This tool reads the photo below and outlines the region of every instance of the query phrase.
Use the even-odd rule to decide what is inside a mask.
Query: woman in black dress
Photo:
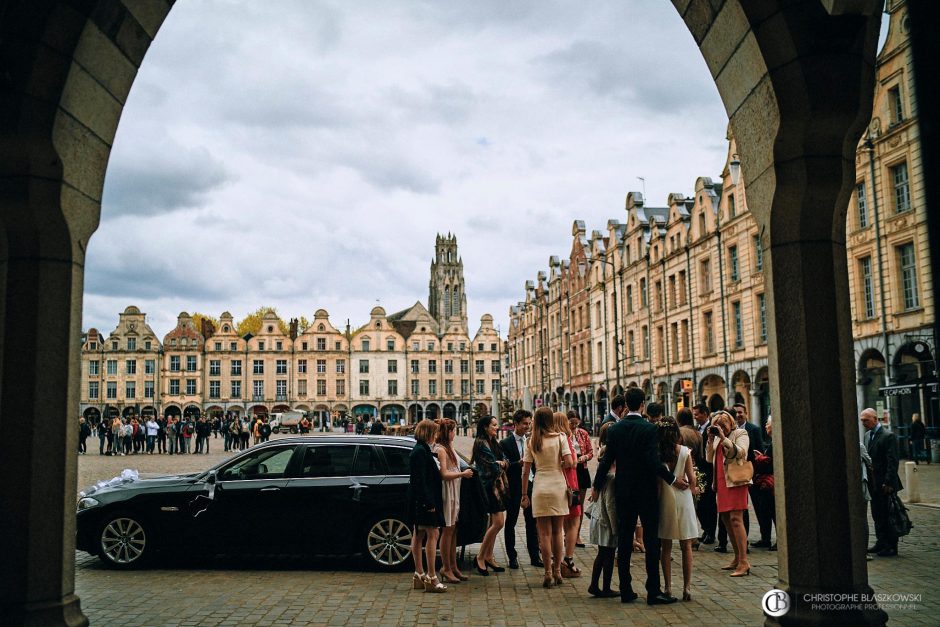
[[[410,455],[410,480],[408,493],[409,515],[413,528],[411,550],[415,568],[412,588],[439,593],[445,592],[448,588],[440,582],[436,574],[436,556],[440,528],[444,525],[442,483],[441,476],[429,444],[434,442],[438,431],[438,425],[434,422],[426,419],[419,422],[415,429],[414,436],[417,441]],[[422,559],[422,543],[428,568],[423,568]]]
[[[490,514],[490,521],[476,558],[476,566],[478,573],[484,576],[488,575],[488,568],[496,572],[503,572],[505,568],[495,564],[493,553],[496,539],[505,524],[505,515],[508,492],[508,479],[505,471],[509,464],[505,458],[496,438],[498,427],[496,418],[492,416],[484,416],[478,421],[475,441],[473,447],[471,461],[475,466],[483,484],[487,500],[487,507]]]

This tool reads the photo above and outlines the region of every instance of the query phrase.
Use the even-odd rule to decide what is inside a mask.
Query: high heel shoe
[[[557,586],[563,584],[564,581],[560,569],[553,571],[553,576],[554,584]]]
[[[685,601],[691,601],[691,589],[690,587],[686,587],[683,591],[682,600]]]
[[[483,567],[480,566],[478,560],[474,560],[475,564],[475,568],[479,575],[484,576],[489,576],[489,573],[486,567],[485,561]]]
[[[733,562],[728,565],[720,568],[722,569],[720,570],[735,570],[739,567],[737,562]]]
[[[542,584],[543,588],[551,588],[554,582],[553,577],[551,573],[545,573]]]
[[[462,574],[464,573],[459,573],[455,576],[462,582],[464,582],[469,580],[469,576]]]
[[[576,578],[581,576],[581,570],[576,565],[572,557],[565,557],[562,561],[560,569],[563,577],[568,578]]]
[[[443,593],[447,591],[447,587],[439,581],[437,577],[433,577],[433,578],[425,576],[424,580],[424,584],[425,592],[438,593]]]
[[[499,566],[487,560],[484,560],[484,564],[495,572],[498,573],[506,571],[505,567]]]
[[[440,572],[440,577],[441,581],[446,584],[460,584],[462,580],[458,578],[447,573]]]
[[[415,572],[413,576],[413,590],[424,590],[424,579],[425,575],[423,573],[419,573]]]
[[[750,566],[748,565],[746,569],[742,570],[736,570],[729,575],[732,577],[739,577],[748,576],[750,573]]]

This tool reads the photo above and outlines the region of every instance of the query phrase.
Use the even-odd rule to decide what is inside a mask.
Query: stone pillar
[[[775,442],[774,448],[778,537],[779,587],[790,594],[791,607],[785,615],[767,619],[767,624],[882,624],[888,619],[882,611],[823,612],[802,601],[805,593],[870,593],[865,556],[865,508],[862,500],[845,242],[845,214],[855,178],[854,155],[858,139],[870,120],[874,81],[874,62],[882,2],[863,0],[848,3],[837,0],[748,2],[731,0],[718,4],[704,0],[673,0],[701,49],[728,112],[747,184],[748,205],[757,220],[763,252],[769,331],[769,374]]]
[[[105,170],[121,110],[140,62],[172,3],[162,0],[148,2],[40,0],[12,0],[3,4],[0,26],[0,54],[4,67],[4,88],[0,101],[0,261],[0,474],[0,533],[5,542],[0,568],[0,622],[18,625],[87,625],[74,592],[75,524],[81,323],[85,250],[98,222]]]

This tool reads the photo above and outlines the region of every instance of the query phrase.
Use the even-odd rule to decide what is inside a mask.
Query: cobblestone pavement
[[[590,546],[576,551],[576,559],[586,574],[550,591],[541,588],[541,570],[523,561],[522,569],[484,577],[473,575],[469,582],[452,586],[447,594],[435,595],[411,590],[411,573],[386,574],[363,569],[357,558],[259,563],[181,561],[150,570],[123,572],[106,569],[96,557],[76,553],[76,590],[93,625],[408,625],[419,624],[458,625],[703,625],[762,624],[760,599],[777,581],[776,553],[752,549],[752,576],[731,581],[720,568],[729,558],[703,545],[694,557],[693,601],[650,607],[641,601],[625,607],[616,600],[595,599],[586,594],[587,576],[596,551]],[[940,568],[935,557],[940,549],[940,509],[916,504],[909,508],[915,528],[901,543],[899,558],[877,558],[869,563],[869,579],[876,593],[922,595],[910,608],[901,603],[886,607],[893,625],[937,625],[940,614]],[[225,458],[220,439],[211,441],[210,455],[98,457],[96,440],[79,462],[79,488],[119,474],[123,468],[136,468],[143,472],[180,472],[201,470]],[[940,468],[919,466],[922,496],[940,495]],[[645,575],[641,558],[633,557],[634,588],[641,592]],[[681,580],[678,549],[673,552],[674,581]],[[496,549],[497,561],[506,563],[501,536]],[[468,453],[471,441],[460,436],[457,449]],[[523,535],[521,520],[516,534]],[[476,547],[468,548],[469,559]]]

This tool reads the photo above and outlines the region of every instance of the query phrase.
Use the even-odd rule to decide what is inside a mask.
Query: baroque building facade
[[[94,422],[107,415],[254,415],[296,410],[307,412],[316,424],[349,416],[380,416],[391,424],[441,417],[460,419],[497,413],[502,390],[503,344],[489,314],[483,315],[478,330],[471,338],[467,325],[465,283],[455,235],[438,236],[431,271],[429,300],[439,308],[433,313],[420,302],[404,310],[388,315],[382,307],[372,308],[368,322],[355,329],[334,327],[326,310],[318,309],[311,324],[302,330],[295,319],[285,326],[273,311],[264,315],[257,333],[240,336],[232,313],[222,312],[217,326],[209,323],[199,330],[187,312],[179,314],[176,326],[160,342],[137,307],[129,306],[119,317],[119,323],[107,338],[95,328],[86,331],[82,346],[81,414]]]
[[[668,413],[702,401],[714,408],[743,401],[754,422],[764,422],[769,413],[768,314],[764,292],[763,245],[757,223],[748,206],[746,181],[737,159],[735,141],[729,130],[727,156],[720,178],[698,177],[692,194],[672,193],[662,207],[648,207],[641,192],[627,193],[624,222],[609,220],[605,229],[587,233],[583,220],[573,222],[571,250],[567,259],[550,256],[547,269],[525,284],[525,299],[510,307],[506,393],[514,405],[530,408],[543,405],[579,411],[588,422],[597,422],[608,410],[609,396],[631,386],[642,387],[648,397],[664,404]],[[879,55],[872,124],[857,148],[857,184],[845,223],[859,407],[873,407],[904,436],[914,413],[919,413],[930,427],[940,426],[933,326],[935,319],[918,122],[913,87],[906,11],[903,2],[888,3],[889,34]]]

